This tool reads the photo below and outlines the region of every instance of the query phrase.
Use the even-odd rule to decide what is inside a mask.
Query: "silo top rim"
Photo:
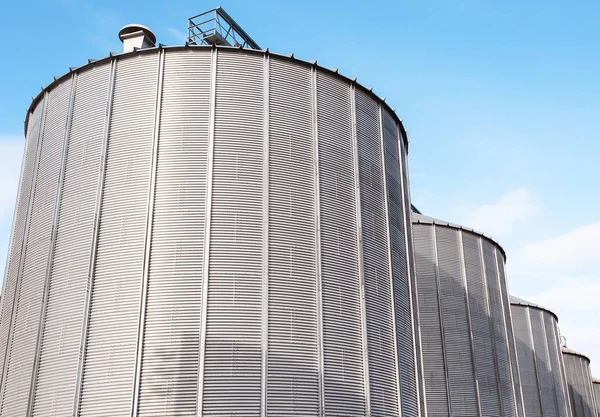
[[[452,228],[459,230],[463,230],[474,234],[482,237],[488,240],[498,247],[506,260],[506,254],[503,248],[497,241],[481,232],[475,230],[471,228],[466,227],[446,221],[434,218],[412,211],[411,213],[412,219],[412,224],[424,224],[444,226]]]
[[[151,41],[154,45],[156,42],[156,37],[152,31],[152,30],[145,26],[140,24],[127,24],[119,31],[118,35],[121,42],[125,36],[131,33],[142,31]]]
[[[562,353],[565,354],[569,354],[582,357],[583,358],[589,362],[590,362],[590,359],[585,355],[581,353],[563,346],[562,347]]]
[[[511,305],[517,305],[529,307],[534,308],[545,311],[553,315],[558,322],[558,317],[554,312],[549,309],[539,305],[520,298],[513,295],[510,295],[510,301]]]
[[[594,378],[593,376],[592,381],[592,382],[596,384],[600,384],[600,379]]]

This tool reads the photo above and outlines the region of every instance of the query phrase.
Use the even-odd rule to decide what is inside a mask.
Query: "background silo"
[[[1,416],[212,415],[331,415],[414,416],[420,414],[414,288],[409,266],[410,215],[406,165],[407,136],[399,119],[381,99],[352,80],[312,63],[263,51],[226,47],[192,46],[141,49],[96,60],[56,79],[33,102],[26,121],[27,143],[1,308],[0,347],[2,365]]]
[[[593,396],[592,378],[591,374],[589,358],[580,353],[562,346],[562,352],[566,375],[573,417],[596,417],[597,413]]]
[[[419,306],[426,400],[429,417],[460,416],[522,416],[523,412],[505,272],[505,256],[501,247],[494,241],[470,229],[457,225],[413,213],[413,233]]]
[[[519,370],[526,416],[531,417],[544,417],[549,416],[556,417],[571,416],[567,386],[562,359],[559,333],[556,314],[540,306],[511,295],[511,308],[519,365]]]
[[[600,417],[600,379],[594,378],[592,380],[592,384],[594,395],[595,404],[596,410],[598,417]]]

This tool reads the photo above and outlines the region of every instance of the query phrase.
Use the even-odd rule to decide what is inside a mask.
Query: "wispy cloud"
[[[171,27],[167,28],[168,32],[173,38],[181,43],[185,43],[188,39],[187,35],[183,32],[177,29]]]
[[[524,188],[518,188],[503,195],[494,203],[482,205],[466,211],[464,215],[463,224],[491,235],[497,237],[510,235],[516,226],[539,212],[539,209],[535,202],[533,195],[530,191]]]

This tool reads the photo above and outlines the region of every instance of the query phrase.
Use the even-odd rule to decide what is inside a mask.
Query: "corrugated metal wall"
[[[420,321],[427,409],[429,417],[460,416],[521,416],[520,397],[516,396],[513,372],[516,368],[516,356],[513,347],[508,341],[512,334],[510,311],[506,311],[508,296],[504,273],[504,257],[497,245],[487,238],[469,231],[413,213],[413,232],[419,312]]]
[[[597,412],[596,413],[598,417],[600,417],[600,380],[594,379],[593,382],[593,386],[592,384],[594,395],[594,399]]]
[[[553,313],[534,306],[528,305],[521,300],[514,298],[511,307],[519,364],[520,377],[522,385],[525,408],[527,417],[571,417],[568,407],[568,397],[565,387],[565,376],[563,372],[562,357],[558,355],[560,348],[559,337],[557,331],[557,320]]]
[[[571,351],[563,349],[562,353],[564,364],[569,395],[573,417],[596,417],[597,413],[593,393],[592,380],[589,360],[585,357],[576,353],[570,353]]]
[[[243,415],[420,416],[420,349],[414,336],[420,323],[413,311],[418,300],[410,258],[409,202],[403,129],[387,107],[356,83],[315,65],[259,51],[179,47],[140,51],[92,63],[57,81],[29,115],[25,156],[1,309],[0,350],[4,356],[1,391],[3,415],[84,416]]]

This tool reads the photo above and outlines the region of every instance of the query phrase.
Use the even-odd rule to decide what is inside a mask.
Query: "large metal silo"
[[[594,396],[596,411],[597,416],[600,417],[600,379],[594,378],[592,378],[592,385]]]
[[[497,243],[481,234],[461,226],[413,213],[412,218],[418,300],[422,346],[426,402],[429,417],[459,416],[464,417],[523,416],[522,404],[505,271],[505,254]]]
[[[384,102],[354,81],[314,64],[262,51],[227,47],[189,46],[142,49],[93,61],[54,80],[33,102],[26,121],[26,148],[1,308],[0,347],[2,365],[1,412],[2,416],[260,415],[420,416],[418,344],[415,339],[414,289],[409,266],[410,210],[406,168],[406,135],[400,120]]]
[[[572,412],[573,417],[596,417],[597,413],[594,398],[589,358],[582,354],[566,347],[562,347],[562,352]]]
[[[511,308],[519,365],[519,370],[526,416],[531,417],[571,417],[571,412],[563,361],[561,353],[560,338],[557,322],[557,316],[552,312],[540,306],[511,295]]]

